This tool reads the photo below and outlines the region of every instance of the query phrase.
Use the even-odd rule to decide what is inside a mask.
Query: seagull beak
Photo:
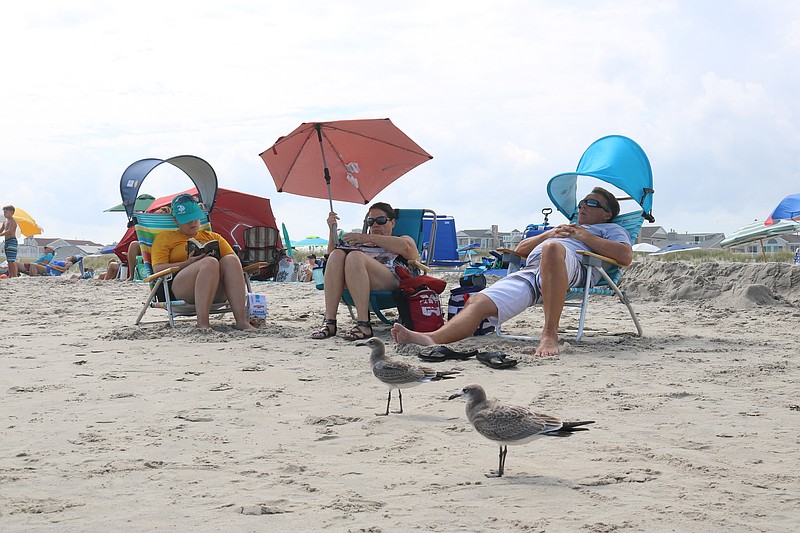
[[[461,392],[453,394],[448,397],[448,400],[450,400],[461,397],[462,395],[462,393]]]
[[[367,341],[363,340],[361,341],[356,341],[354,344],[357,346],[365,346],[367,345]]]

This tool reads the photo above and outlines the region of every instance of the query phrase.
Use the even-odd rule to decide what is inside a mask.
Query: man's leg
[[[451,343],[472,336],[475,331],[483,320],[491,316],[496,316],[498,312],[497,306],[490,298],[478,292],[469,298],[463,310],[449,320],[440,328],[434,332],[426,333],[411,331],[397,323],[392,327],[391,334],[395,342],[401,344],[415,344],[425,346]]]
[[[540,343],[533,355],[542,357],[555,355],[559,354],[558,343],[558,328],[566,297],[569,281],[566,265],[566,251],[563,245],[554,241],[549,241],[543,246],[540,266],[541,282],[541,290],[543,303],[544,323],[540,339]]]

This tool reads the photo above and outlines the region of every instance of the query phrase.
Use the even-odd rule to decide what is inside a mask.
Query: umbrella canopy
[[[678,252],[685,251],[696,250],[701,248],[697,246],[691,246],[683,244],[678,243],[674,243],[656,252],[654,252],[650,255],[661,255]]]
[[[791,220],[800,221],[800,193],[788,196],[782,200],[764,223],[764,225],[769,226],[773,225],[776,221],[785,220]]]
[[[16,221],[23,236],[32,236],[44,233],[44,231],[29,214],[22,209],[15,207],[14,218]]]
[[[648,243],[636,243],[632,248],[634,252],[652,253],[660,251],[660,248],[652,244]]]
[[[101,249],[100,252],[102,254],[110,254],[114,253],[116,246],[117,248],[117,243],[113,243],[113,244],[107,246]]]
[[[781,220],[766,227],[763,222],[759,221],[752,222],[738,229],[720,243],[723,248],[727,248],[773,236],[800,231],[800,222],[785,220]]]
[[[318,237],[308,237],[302,240],[292,242],[293,247],[312,247],[327,246],[329,240]]]
[[[409,171],[432,157],[400,130],[388,118],[308,123],[304,123],[287,135],[278,139],[273,146],[260,154],[274,180],[278,192],[286,192],[314,198],[329,199],[333,211],[332,200],[366,204],[387,186]]]
[[[145,212],[152,204],[155,199],[152,195],[146,194],[138,195],[135,201],[133,209],[134,212]],[[113,207],[104,210],[104,212],[126,212],[126,205],[121,203]]]

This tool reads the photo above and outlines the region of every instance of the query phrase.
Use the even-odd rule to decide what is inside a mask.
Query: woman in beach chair
[[[200,222],[205,215],[196,198],[188,194],[181,194],[172,199],[171,210],[179,229],[159,233],[153,241],[151,261],[154,274],[173,267],[178,269],[170,285],[171,293],[176,297],[196,306],[197,328],[210,329],[210,312],[213,303],[229,301],[236,323],[235,328],[243,330],[255,329],[250,323],[246,308],[246,285],[241,263],[229,243],[220,235],[210,231],[200,230]],[[219,259],[207,254],[187,253],[187,242],[192,238],[202,243],[218,240],[219,244]]]
[[[339,246],[335,230],[338,216],[332,211],[326,221],[330,229],[328,249],[329,255],[325,268],[324,281],[325,309],[324,321],[321,329],[312,334],[313,339],[325,339],[335,336],[337,332],[336,314],[345,288],[349,291],[356,309],[356,325],[342,337],[349,341],[366,339],[373,336],[372,326],[369,320],[370,302],[370,290],[392,290],[398,287],[400,280],[395,270],[396,264],[403,264],[419,258],[418,246],[410,236],[392,236],[395,225],[395,211],[388,203],[378,202],[370,206],[366,219],[367,233],[345,233],[342,238],[343,244]],[[374,247],[374,252],[368,247]]]
[[[82,257],[77,255],[67,257],[64,261],[59,261],[55,260],[51,261],[45,266],[47,275],[52,276],[60,276],[71,268],[74,264],[78,264],[81,272],[80,271],[81,278],[84,275]]]

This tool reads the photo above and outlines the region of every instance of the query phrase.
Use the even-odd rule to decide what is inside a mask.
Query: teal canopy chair
[[[656,221],[652,214],[653,188],[652,170],[647,156],[638,144],[625,136],[611,135],[600,139],[591,144],[583,154],[575,171],[557,175],[550,180],[547,186],[548,196],[559,211],[571,222],[576,222],[578,216],[577,179],[581,176],[593,177],[609,184],[630,195],[616,198],[621,202],[633,201],[637,207],[629,212],[620,214],[611,221],[623,227],[629,233],[631,245],[634,244],[644,220]],[[623,268],[611,259],[597,254],[582,253],[587,282],[585,286],[569,289],[565,306],[581,308],[576,341],[581,339],[591,295],[616,297],[628,310],[639,336],[643,336],[643,331],[632,305],[624,291],[619,286]],[[500,337],[530,340],[539,340],[534,337],[510,335],[501,332],[499,326],[495,331]],[[589,286],[594,269],[600,273],[601,279],[594,287]]]
[[[392,235],[397,236],[409,235],[416,242],[421,258],[425,249],[426,243],[432,250],[436,242],[436,215],[434,211],[427,209],[396,209],[396,220]],[[393,324],[383,315],[382,310],[396,307],[391,291],[370,291],[370,309],[382,323]],[[409,262],[409,268],[415,276],[422,270],[431,271],[424,259],[422,262]],[[347,306],[351,316],[355,321],[354,303],[349,292],[346,288],[342,296],[342,300]],[[428,216],[434,221],[429,232],[429,241],[425,242],[426,236],[423,221]],[[367,231],[366,224],[362,231]]]

